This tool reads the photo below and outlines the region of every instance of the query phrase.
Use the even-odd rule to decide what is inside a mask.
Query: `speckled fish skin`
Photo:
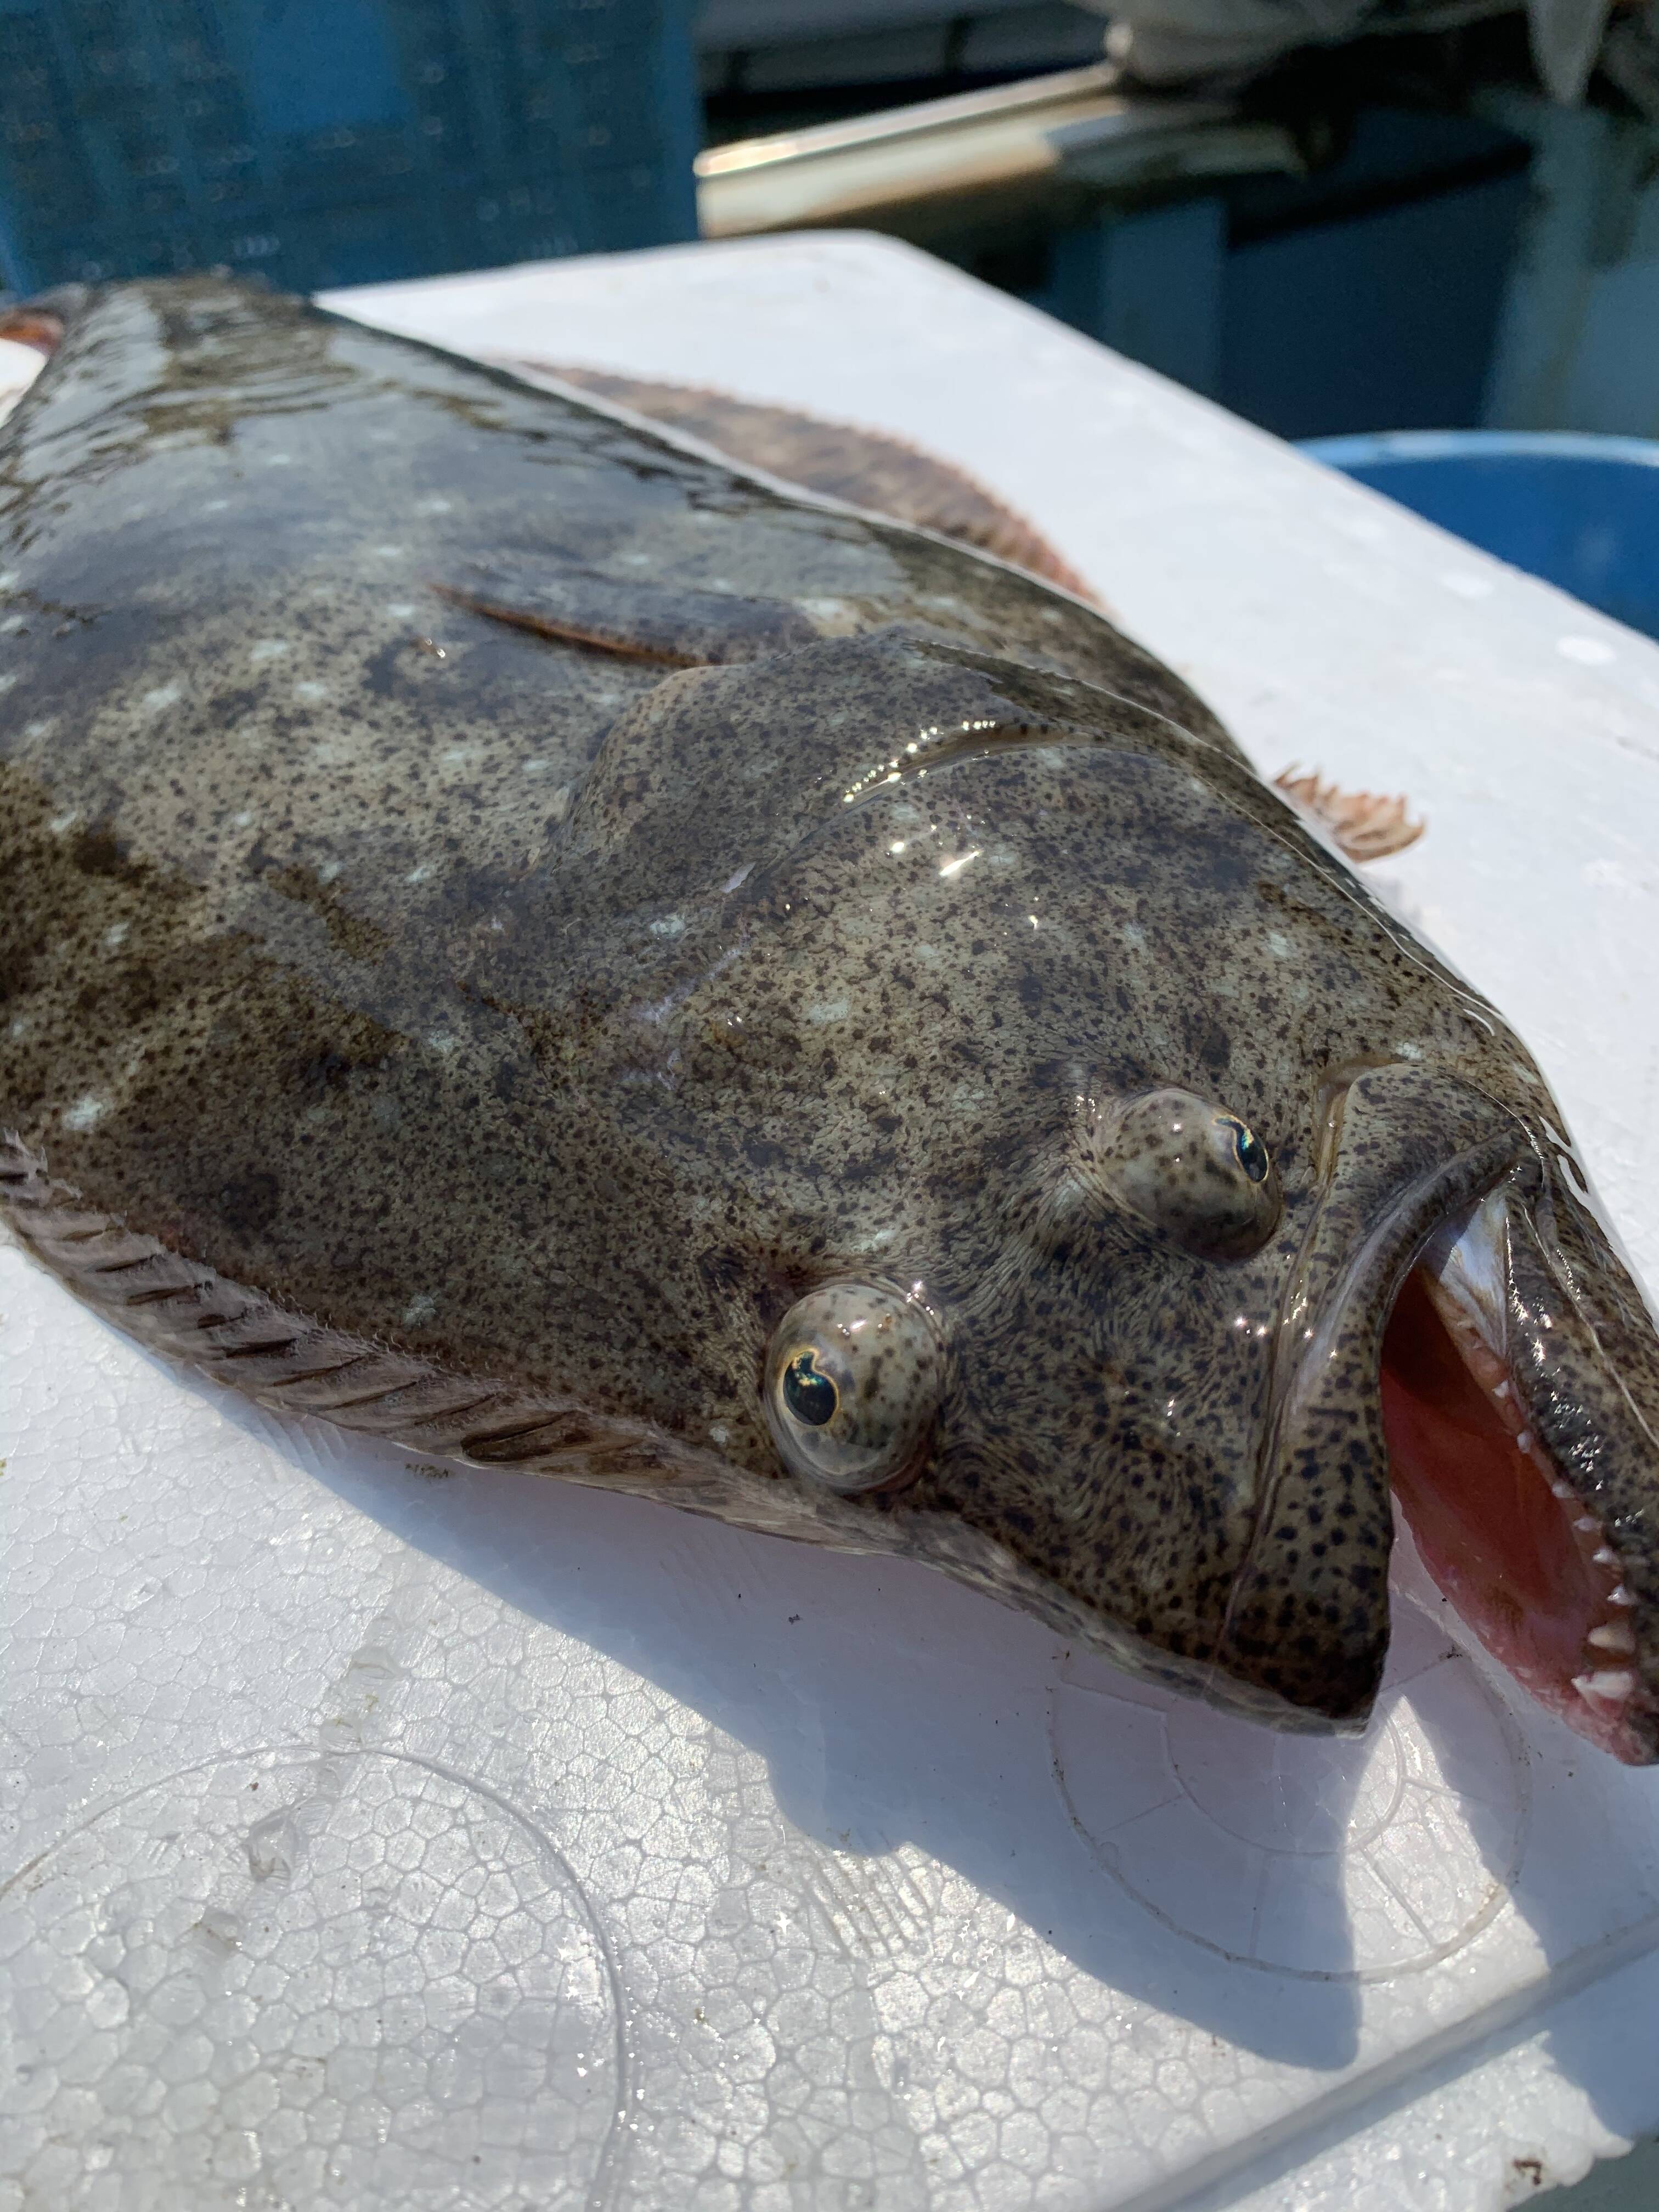
[[[1541,1076],[1504,1021],[1386,914],[1268,789],[1190,691],[1088,607],[970,550],[802,496],[512,377],[210,278],[137,284],[63,302],[67,336],[5,434],[0,744],[0,1170],[17,1231],[121,1325],[263,1397],[438,1449],[639,1490],[753,1528],[929,1560],[1137,1668],[1292,1727],[1359,1726],[1385,1654],[1390,1514],[1376,1369],[1389,1304],[1425,1237],[1495,1186],[1510,1191],[1538,1422],[1624,1559],[1644,1684],[1659,1685],[1654,1453],[1659,1351],[1639,1294],[1595,1223]],[[915,1482],[892,1495],[834,1498],[786,1472],[762,1416],[761,1367],[780,1316],[815,1285],[851,1277],[923,1286],[949,1352],[945,1394]],[[1199,1258],[1090,1191],[1079,1131],[1100,1103],[1175,1085],[1243,1118],[1269,1148],[1284,1198],[1278,1230],[1249,1257]],[[656,659],[595,650],[476,610],[468,597],[536,609],[539,580],[590,627],[635,626]]]

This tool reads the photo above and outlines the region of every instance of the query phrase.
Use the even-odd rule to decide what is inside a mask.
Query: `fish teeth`
[[[1551,1491],[1558,1500],[1565,1501],[1573,1498],[1576,1495],[1571,1484],[1558,1477],[1552,1479],[1550,1485]]]
[[[1584,1515],[1576,1518],[1573,1524],[1576,1530],[1582,1534],[1599,1532],[1601,1524],[1595,1516]]]
[[[1621,1581],[1608,1595],[1608,1603],[1626,1607],[1633,1607],[1637,1601]]]
[[[1609,1568],[1619,1568],[1621,1563],[1618,1553],[1604,1543],[1592,1555],[1593,1562]]]
[[[1597,1669],[1575,1678],[1573,1686],[1586,1699],[1597,1698],[1609,1702],[1620,1703],[1629,1699],[1638,1686],[1638,1679],[1634,1670],[1620,1668]]]
[[[1599,1650],[1629,1656],[1635,1651],[1635,1638],[1630,1623],[1623,1620],[1603,1624],[1589,1631],[1587,1637],[1587,1643]]]

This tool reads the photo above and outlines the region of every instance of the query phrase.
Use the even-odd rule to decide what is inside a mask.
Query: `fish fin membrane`
[[[564,1396],[450,1373],[417,1355],[283,1310],[264,1294],[229,1281],[213,1269],[76,1202],[76,1194],[50,1178],[44,1161],[13,1134],[0,1132],[0,1211],[24,1245],[76,1295],[140,1342],[263,1404],[289,1413],[318,1415],[338,1427],[384,1438],[428,1454],[637,1488],[658,1487],[677,1470],[675,1445],[649,1425],[593,1413]]]
[[[1422,836],[1427,825],[1424,819],[1412,819],[1405,796],[1343,792],[1335,783],[1322,780],[1316,771],[1304,774],[1292,767],[1274,778],[1274,784],[1301,811],[1328,833],[1345,857],[1358,865],[1389,857],[1407,848]]]
[[[816,491],[988,552],[1097,606],[1103,603],[1029,521],[961,468],[889,434],[736,397],[712,389],[625,375],[586,367],[503,357],[503,365],[532,375],[546,375],[693,435],[743,463]]]

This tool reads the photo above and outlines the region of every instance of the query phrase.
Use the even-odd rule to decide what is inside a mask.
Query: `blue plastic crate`
[[[22,294],[52,283],[226,264],[303,290],[694,237],[697,99],[685,0],[0,0],[0,282]]]
[[[1405,432],[1307,441],[1301,449],[1518,568],[1545,579],[1632,628],[1659,638],[1659,442],[1589,434],[1486,432]]]

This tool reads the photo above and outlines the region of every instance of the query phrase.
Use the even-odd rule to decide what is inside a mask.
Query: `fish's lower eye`
[[[786,1406],[797,1419],[811,1427],[823,1427],[833,1419],[839,1405],[839,1393],[833,1380],[818,1370],[816,1354],[810,1348],[796,1353],[786,1363],[781,1390]]]
[[[915,1476],[923,1464],[945,1389],[945,1355],[939,1326],[915,1289],[908,1293],[884,1282],[847,1280],[824,1285],[800,1299],[779,1324],[767,1358],[763,1388],[763,1409],[780,1457],[790,1474],[843,1496],[895,1487]]]
[[[1251,1130],[1241,1122],[1235,1124],[1234,1147],[1238,1162],[1251,1182],[1259,1185],[1266,1181],[1271,1164],[1267,1149]]]

